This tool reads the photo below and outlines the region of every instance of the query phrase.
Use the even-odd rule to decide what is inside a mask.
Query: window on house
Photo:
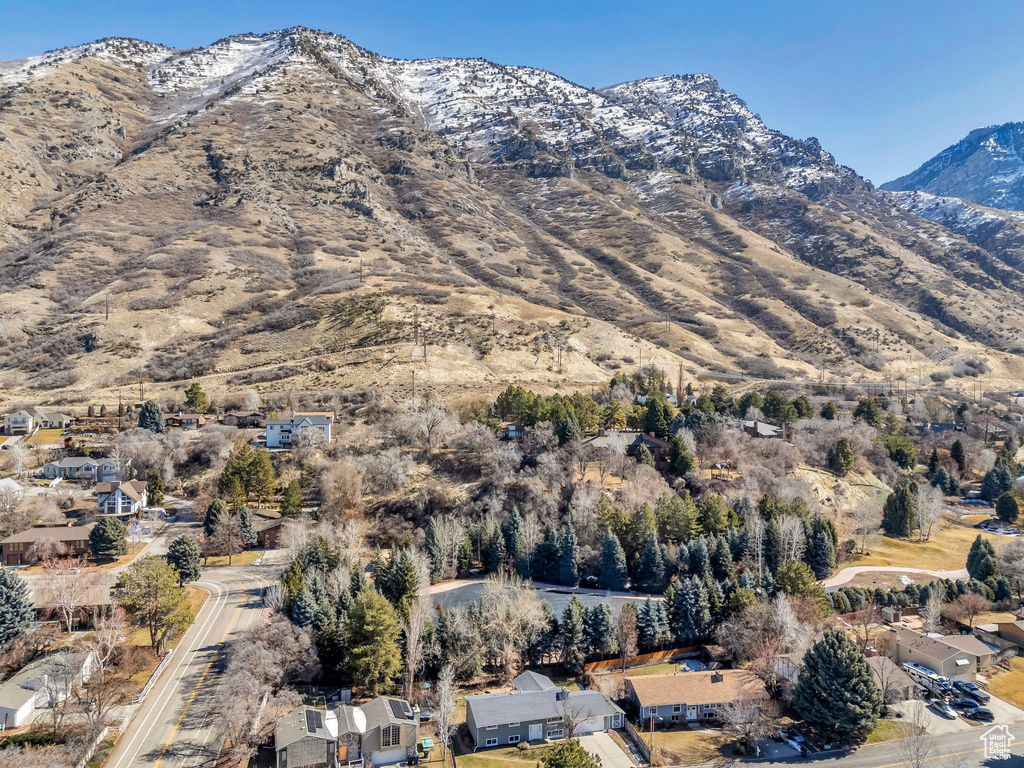
[[[558,716],[554,717],[552,717],[547,719],[548,724],[549,723],[558,723],[562,721],[562,717]]]
[[[556,729],[547,731],[547,739],[558,739],[564,737],[564,729]]]
[[[395,725],[390,725],[382,728],[381,743],[382,747],[386,747],[399,746],[401,742],[401,731],[399,726]]]
[[[485,740],[485,746],[496,746],[498,742],[498,738],[489,738]]]
[[[520,721],[516,721],[514,722],[510,722],[507,727],[516,727],[520,726]]]
[[[682,712],[682,705],[678,704],[674,705],[673,706],[673,713],[677,714]]]
[[[517,743],[521,740],[520,735],[516,734],[508,736],[508,743],[512,744]]]
[[[496,725],[491,725],[484,728],[487,730],[496,730],[498,726]]]

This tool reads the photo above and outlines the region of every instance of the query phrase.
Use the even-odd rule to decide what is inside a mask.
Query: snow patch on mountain
[[[122,64],[150,67],[167,58],[175,50],[165,46],[131,38],[107,38],[79,46],[58,49],[36,56],[14,61],[0,62],[0,84],[8,86],[21,84],[31,79],[45,75],[63,63],[87,57],[112,60]]]

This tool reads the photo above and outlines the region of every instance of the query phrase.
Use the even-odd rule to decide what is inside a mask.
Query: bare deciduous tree
[[[442,668],[438,677],[435,699],[436,719],[436,734],[442,746],[442,758],[446,760],[448,748],[458,725],[454,722],[455,715],[456,699],[458,690],[455,666],[449,663]]]
[[[896,751],[900,762],[910,768],[924,768],[935,754],[935,745],[934,738],[928,731],[929,717],[922,704],[918,704],[913,707],[911,715],[898,724],[901,737],[895,744]]]
[[[854,508],[852,514],[852,528],[857,546],[860,553],[866,553],[878,538],[881,522],[881,508],[874,500],[862,502]]]
[[[504,570],[487,577],[484,583],[483,608],[480,620],[480,630],[487,654],[502,671],[506,681],[510,681],[517,673],[525,650],[544,627],[546,622],[540,600],[531,583],[510,572]]]
[[[948,617],[956,621],[967,623],[972,630],[974,621],[979,614],[989,610],[991,604],[984,596],[969,591],[947,604],[945,612]]]
[[[929,540],[934,526],[941,518],[944,503],[941,491],[930,483],[926,483],[919,486],[918,493],[917,508],[919,535],[921,540]]]
[[[362,470],[350,461],[340,460],[331,464],[321,477],[321,486],[322,504],[321,513],[325,518],[335,520],[343,519],[348,510],[360,508],[362,501]]]
[[[779,709],[773,700],[757,701],[740,699],[728,703],[717,711],[723,722],[725,731],[737,738],[747,755],[752,754],[757,741],[778,732]]]
[[[45,576],[42,588],[42,595],[49,608],[59,613],[68,634],[72,632],[76,613],[96,583],[97,579],[96,571],[86,571],[87,564],[82,558],[48,559],[44,564]]]
[[[939,584],[933,584],[928,593],[928,598],[925,604],[921,609],[921,615],[924,621],[924,627],[926,632],[937,632],[941,624],[942,613],[943,609],[942,592]]]
[[[872,643],[871,633],[873,628],[877,628],[882,622],[881,610],[873,600],[869,600],[853,614],[852,623],[857,635],[857,641],[862,651],[869,647]]]
[[[625,602],[620,609],[616,625],[616,638],[622,661],[622,670],[626,669],[626,660],[636,655],[638,649],[637,618],[635,607],[631,603]]]

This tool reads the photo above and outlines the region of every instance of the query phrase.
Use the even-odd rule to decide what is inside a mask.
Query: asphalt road
[[[234,635],[258,624],[264,615],[264,592],[279,576],[281,566],[267,564],[258,566],[235,566],[205,570],[201,579],[193,585],[205,589],[210,595],[192,625],[176,648],[168,665],[142,705],[136,712],[106,764],[107,768],[131,768],[137,766],[173,768],[191,768],[214,765],[219,745],[217,741],[216,716],[209,707],[224,660],[222,651]]]

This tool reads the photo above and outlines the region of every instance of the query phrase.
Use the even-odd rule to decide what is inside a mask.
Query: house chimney
[[[716,683],[724,681],[724,675],[719,671],[717,671],[712,673],[711,679],[712,683]]]
[[[569,691],[564,687],[559,689],[556,693],[556,701],[567,701],[569,697]]]

